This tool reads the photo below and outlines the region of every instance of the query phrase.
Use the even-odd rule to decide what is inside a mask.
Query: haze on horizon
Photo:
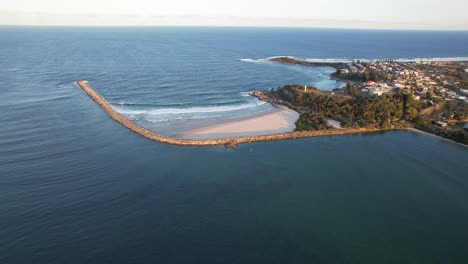
[[[74,1],[54,0],[0,0],[0,25],[57,25],[88,26],[140,26],[163,25],[206,26],[274,26],[297,27],[350,28],[450,30],[468,30],[468,17],[465,13],[468,9],[468,0],[415,0],[411,1],[397,0],[392,1],[376,0],[358,0],[354,1],[340,0],[291,0],[287,1],[249,0],[224,1],[210,0],[200,0],[196,1],[184,0],[163,1],[141,0],[128,1],[124,0],[103,1],[87,0]]]

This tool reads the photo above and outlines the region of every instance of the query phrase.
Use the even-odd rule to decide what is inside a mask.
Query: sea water
[[[183,28],[177,27],[119,28],[0,27],[0,263],[467,263],[466,243],[468,236],[468,153],[465,147],[437,138],[411,132],[390,132],[378,134],[315,138],[241,145],[235,152],[221,147],[195,148],[163,145],[142,138],[113,121],[73,83],[84,78],[119,111],[143,125],[171,133],[171,128],[187,122],[194,126],[212,118],[225,120],[270,111],[270,106],[246,95],[253,90],[274,88],[291,83],[314,85],[322,89],[332,89],[340,84],[328,78],[332,69],[281,65],[264,62],[266,58],[283,55],[316,60],[447,58],[458,60],[468,56],[468,32],[385,31],[261,28]]]

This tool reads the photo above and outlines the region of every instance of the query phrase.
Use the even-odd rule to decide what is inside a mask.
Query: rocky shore
[[[269,61],[277,63],[285,64],[298,65],[306,66],[325,67],[331,67],[336,69],[344,67],[345,63],[333,62],[314,62],[296,59],[297,58],[287,57],[277,57],[269,59]]]
[[[215,139],[181,139],[163,136],[148,130],[136,124],[132,121],[119,113],[100,95],[90,87],[86,81],[81,80],[77,81],[77,85],[92,99],[114,120],[130,130],[150,140],[162,143],[169,144],[187,146],[210,146],[223,145],[227,147],[234,147],[239,144],[255,142],[280,140],[304,138],[324,136],[333,136],[354,134],[363,133],[370,133],[382,131],[391,129],[365,129],[361,128],[357,129],[334,129],[319,131],[305,131],[284,133],[268,135],[235,137]]]

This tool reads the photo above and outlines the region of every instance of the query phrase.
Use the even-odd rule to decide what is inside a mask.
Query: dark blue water
[[[451,58],[468,56],[468,32],[418,32],[284,29],[198,28],[45,28],[1,27],[0,35],[0,263],[466,263],[468,234],[468,153],[466,148],[437,138],[409,132],[394,132],[381,134],[318,138],[243,145],[235,151],[220,148],[190,148],[157,144],[134,134],[108,118],[73,82],[78,79],[86,79],[121,111],[153,110],[153,114],[135,114],[134,118],[145,124],[169,128],[177,121],[161,121],[161,111],[179,111],[165,117],[186,121],[207,118],[200,109],[220,109],[220,118],[268,111],[268,106],[244,96],[243,92],[291,83],[307,83],[332,87],[336,84],[327,79],[326,69],[313,69],[240,61],[247,58],[255,60],[280,55],[319,59],[348,58]],[[230,108],[251,104],[256,106],[234,110]]]
[[[461,59],[468,56],[468,32],[421,32],[299,29],[193,28],[33,28],[3,27],[1,31],[3,43],[0,49],[7,74],[35,78],[37,74],[56,85],[71,85],[76,79],[86,79],[113,104],[116,109],[144,126],[164,134],[173,135],[190,127],[204,125],[208,122],[253,115],[274,110],[271,106],[248,97],[247,93],[254,90],[274,88],[292,83],[314,85],[321,89],[332,89],[343,85],[329,78],[334,69],[278,65],[258,60],[281,55],[318,59],[441,58]]]

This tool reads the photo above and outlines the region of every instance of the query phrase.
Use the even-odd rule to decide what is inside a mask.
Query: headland
[[[331,74],[330,78],[347,82],[346,87],[334,89],[332,92],[320,91],[309,85],[308,89],[302,85],[289,85],[277,90],[273,90],[257,94],[265,100],[289,106],[299,112],[301,116],[296,124],[296,130],[323,130],[329,128],[327,120],[336,120],[345,128],[383,128],[402,127],[413,128],[460,143],[468,145],[468,61],[411,61],[387,59],[375,60],[356,60],[344,62],[317,62],[282,56],[267,59],[272,63],[289,64],[314,67],[323,66],[335,68],[336,72]]]
[[[277,63],[286,64],[317,67],[331,67],[337,69],[345,66],[346,64],[345,63],[337,62],[318,62],[303,60],[291,57],[283,56],[279,56],[281,57],[273,57],[268,59],[268,61]]]
[[[370,133],[388,130],[394,130],[396,129],[364,128],[334,129],[330,129],[319,131],[298,131],[266,135],[248,136],[231,137],[211,139],[190,139],[176,138],[163,136],[148,130],[138,125],[131,120],[119,113],[99,94],[89,85],[87,81],[81,80],[76,83],[86,94],[114,120],[131,131],[140,135],[150,140],[167,144],[187,146],[210,146],[223,145],[226,147],[235,147],[239,144],[257,142],[293,139],[326,136],[334,136],[364,133]]]

